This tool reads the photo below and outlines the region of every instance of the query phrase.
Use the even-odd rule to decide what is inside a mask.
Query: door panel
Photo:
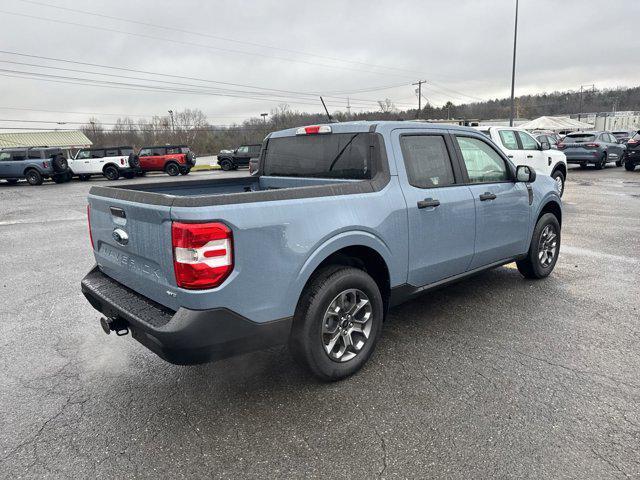
[[[470,266],[470,270],[525,253],[528,247],[529,210],[528,191],[525,183],[515,182],[505,182],[503,183],[470,185],[469,188],[475,200],[476,210],[476,231],[475,254]],[[497,197],[493,200],[481,200],[479,196],[490,193]]]
[[[398,169],[407,206],[409,229],[409,256],[408,283],[414,286],[423,286],[465,272],[469,265],[474,253],[475,225],[475,207],[473,198],[467,186],[460,184],[461,176],[457,161],[451,162],[455,155],[451,140],[446,132],[421,132],[413,130],[397,130],[393,144],[396,155],[406,166]]]

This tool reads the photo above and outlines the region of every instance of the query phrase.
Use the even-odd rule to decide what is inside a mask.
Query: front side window
[[[11,154],[8,152],[0,152],[0,161],[7,161],[11,160]]]
[[[145,148],[140,150],[139,156],[143,157],[144,156],[151,156],[151,149],[149,148]]]
[[[77,158],[78,159],[87,159],[91,158],[91,151],[89,150],[82,150],[78,153]]]
[[[400,141],[409,182],[413,186],[419,188],[431,188],[452,185],[455,181],[449,154],[443,137],[438,135],[410,135],[402,136]]]
[[[457,136],[456,138],[465,164],[470,183],[485,183],[506,181],[510,179],[506,164],[498,153],[485,142],[477,138]]]
[[[501,140],[502,144],[506,149],[513,150],[517,150],[519,149],[516,137],[515,132],[511,130],[500,130],[499,133]]]
[[[248,153],[249,149],[249,147],[247,146],[241,146],[240,148],[239,146],[237,153],[240,154],[244,154]]]
[[[517,132],[517,133],[520,138],[522,144],[522,148],[525,150],[537,150],[539,149],[538,144],[534,138],[530,135],[528,133],[522,132]]]

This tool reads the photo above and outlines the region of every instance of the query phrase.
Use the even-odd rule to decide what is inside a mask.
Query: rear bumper
[[[602,158],[603,153],[599,151],[589,152],[565,152],[566,160],[568,164],[593,163],[599,163]]]
[[[292,317],[263,323],[254,322],[226,308],[220,308],[209,310],[192,310],[181,308],[176,312],[168,309],[124,286],[101,272],[96,265],[84,278],[81,283],[82,292],[94,308],[109,318],[116,318],[126,323],[133,337],[138,341],[168,362],[181,365],[203,363],[284,343],[288,340],[292,321]]]
[[[635,166],[640,165],[640,150],[627,150],[624,157],[623,158],[625,162],[630,164],[637,165]]]

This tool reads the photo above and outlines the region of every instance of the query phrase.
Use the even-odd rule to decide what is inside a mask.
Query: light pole
[[[173,110],[168,110],[168,113],[170,114],[172,129],[172,131],[176,132],[175,131],[174,118],[173,114]]]
[[[580,96],[578,121],[581,121],[581,117],[583,108],[583,97],[584,87],[591,87],[593,91],[594,89],[595,91],[595,85],[593,84],[590,84],[586,85],[581,85],[580,88]]]
[[[513,57],[512,66],[511,94],[510,105],[510,119],[509,124],[512,128],[514,122],[515,104],[514,99],[515,79],[516,57],[517,38],[518,16],[518,12],[519,0],[516,0],[514,31]]]
[[[266,125],[266,118],[268,115],[268,113],[261,113],[260,115],[262,116],[263,120],[263,121]]]

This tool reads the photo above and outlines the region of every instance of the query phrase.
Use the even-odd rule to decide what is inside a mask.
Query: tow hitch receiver
[[[103,330],[106,334],[110,334],[114,330],[118,336],[123,336],[129,334],[128,324],[123,320],[119,318],[112,318],[100,317],[100,324]]]

